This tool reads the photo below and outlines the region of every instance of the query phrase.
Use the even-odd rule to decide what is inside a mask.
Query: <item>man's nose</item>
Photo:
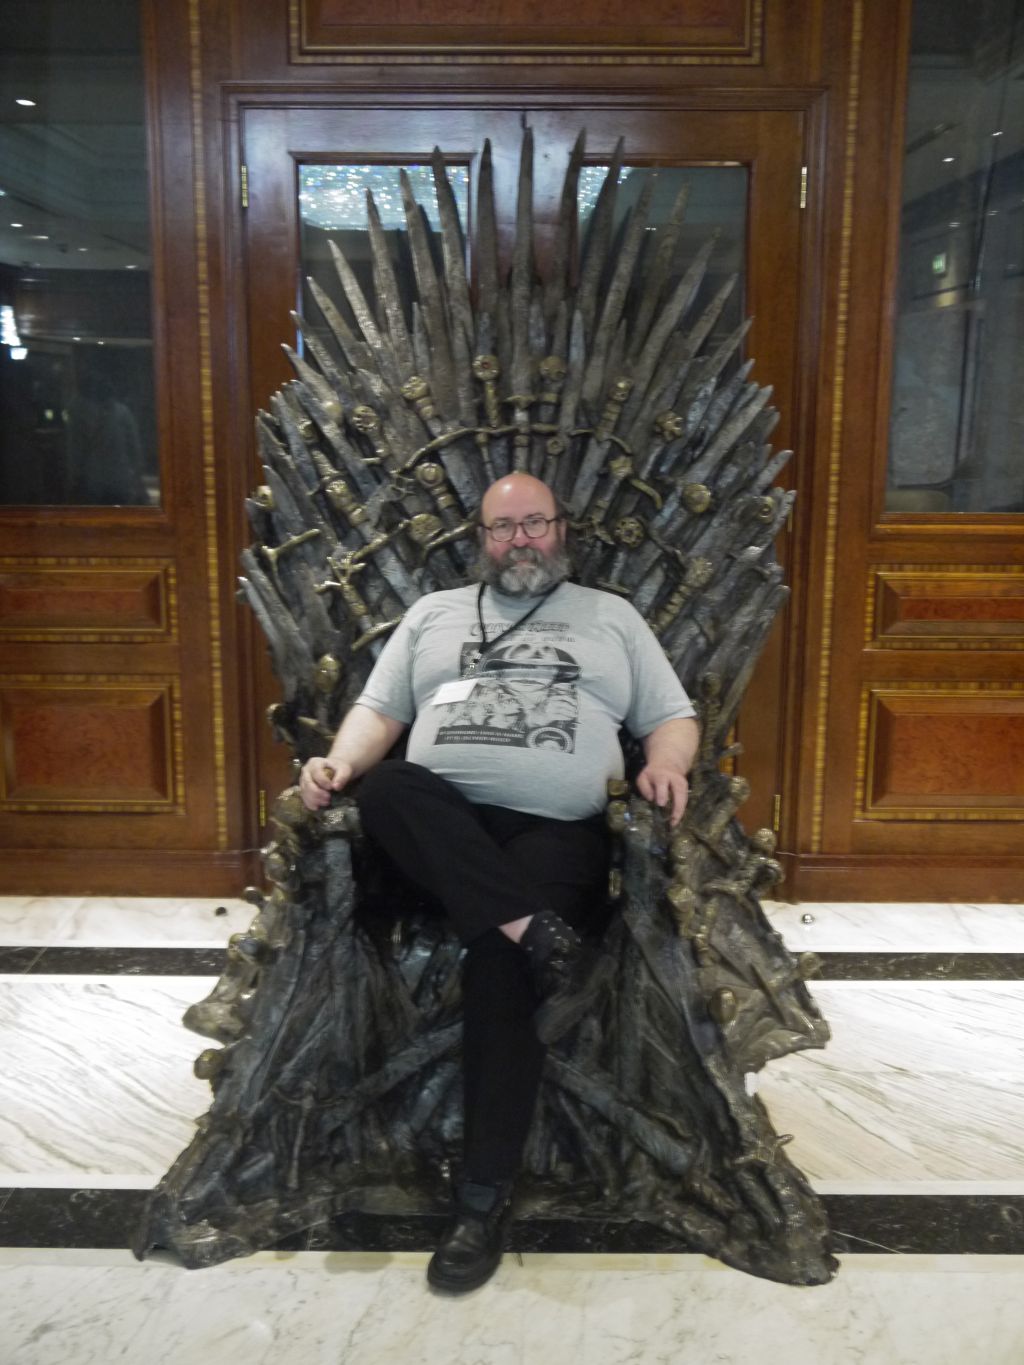
[[[521,523],[517,523],[515,529],[515,534],[513,538],[513,544],[520,547],[527,545],[530,539],[527,535],[523,526]]]

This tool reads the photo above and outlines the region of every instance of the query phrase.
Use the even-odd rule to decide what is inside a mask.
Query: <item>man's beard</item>
[[[485,548],[481,549],[474,567],[476,580],[497,589],[508,596],[525,598],[539,595],[566,579],[572,570],[570,557],[564,545],[559,545],[548,554],[532,546],[514,547],[499,563],[494,560]]]

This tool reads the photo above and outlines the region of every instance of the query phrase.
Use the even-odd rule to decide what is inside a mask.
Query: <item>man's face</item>
[[[511,479],[491,488],[485,496],[481,508],[481,520],[485,528],[497,520],[508,520],[516,523],[514,536],[508,541],[498,541],[487,530],[482,530],[483,579],[512,596],[529,596],[540,592],[567,577],[568,567],[564,552],[565,522],[551,520],[544,535],[534,538],[528,537],[521,523],[528,517],[539,516],[549,519],[556,516],[554,497],[540,481]]]

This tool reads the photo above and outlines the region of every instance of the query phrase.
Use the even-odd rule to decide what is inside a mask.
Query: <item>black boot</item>
[[[569,984],[573,974],[573,965],[579,954],[581,939],[574,929],[553,911],[544,910],[534,914],[519,941],[519,945],[528,956],[535,991],[541,999],[545,999]]]
[[[534,1016],[534,1029],[540,1041],[546,1045],[555,1041],[586,1013],[601,978],[595,953],[585,949],[578,934],[554,912],[544,911],[535,914],[519,942],[530,960],[535,990],[541,1002]]]
[[[458,1188],[454,1218],[446,1230],[427,1268],[427,1280],[433,1287],[453,1293],[467,1292],[484,1284],[495,1272],[502,1258],[506,1230],[511,1216],[512,1181],[507,1181],[492,1185],[462,1181]]]

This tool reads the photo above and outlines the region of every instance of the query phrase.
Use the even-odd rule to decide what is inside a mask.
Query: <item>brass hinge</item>
[[[780,828],[781,818],[781,794],[775,794],[773,798],[772,819],[772,828],[774,833],[778,834]]]
[[[241,207],[246,210],[249,206],[248,171],[247,165],[242,164],[240,168],[241,200]]]
[[[267,818],[267,795],[266,790],[261,788],[258,794],[258,819],[260,830],[266,824]]]
[[[800,186],[800,197],[799,206],[801,210],[806,209],[807,203],[808,173],[808,167],[805,165],[801,167]]]

